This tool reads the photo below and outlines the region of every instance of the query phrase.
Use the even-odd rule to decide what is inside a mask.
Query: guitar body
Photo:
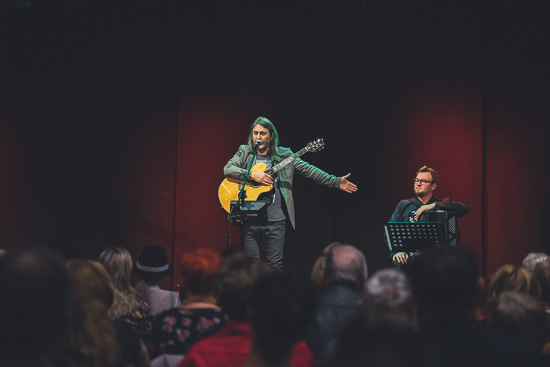
[[[243,182],[242,180],[227,178],[221,182],[218,191],[218,196],[221,204],[225,211],[229,213],[230,211],[230,203],[239,199],[239,195]],[[267,193],[273,190],[273,185],[262,185],[250,180],[245,186],[245,201],[253,201],[260,200],[267,195],[261,195]],[[250,171],[259,171],[263,172],[270,168],[264,164],[256,164]]]

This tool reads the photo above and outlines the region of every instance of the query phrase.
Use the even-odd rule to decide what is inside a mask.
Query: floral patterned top
[[[145,340],[152,330],[152,325],[153,317],[146,306],[143,306],[127,314],[120,317],[119,320],[129,323],[143,340]]]
[[[151,359],[161,354],[167,353],[174,354],[185,354],[191,345],[202,339],[215,333],[225,324],[227,320],[226,316],[221,310],[212,308],[193,309],[177,308],[173,308],[162,312],[156,316],[153,322],[153,328],[148,341],[148,345]]]

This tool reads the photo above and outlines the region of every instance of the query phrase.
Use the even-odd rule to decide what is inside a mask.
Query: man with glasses
[[[455,246],[458,244],[458,227],[456,218],[461,217],[468,212],[468,206],[462,202],[452,201],[445,199],[440,200],[435,196],[434,192],[437,187],[439,179],[439,175],[434,169],[424,166],[419,169],[413,182],[414,186],[415,197],[410,199],[400,201],[391,217],[390,222],[422,222],[425,211],[441,210],[446,212],[446,225],[448,232],[448,244]],[[392,261],[392,266],[403,270],[409,262],[411,257],[416,253],[412,252],[402,252],[390,251],[390,258]]]

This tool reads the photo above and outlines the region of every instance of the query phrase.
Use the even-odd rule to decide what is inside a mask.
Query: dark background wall
[[[302,158],[339,177],[350,172],[360,191],[352,195],[318,186],[298,176],[294,184],[297,212],[297,228],[286,233],[285,268],[308,274],[322,248],[334,240],[354,244],[366,253],[370,273],[389,264],[382,238],[383,228],[399,200],[412,196],[412,180],[417,169],[427,163],[442,175],[437,195],[467,202],[471,211],[460,220],[462,244],[476,254],[486,275],[505,263],[519,263],[529,251],[550,251],[546,233],[550,155],[548,149],[549,46],[548,5],[513,5],[488,1],[462,6],[393,1],[266,2],[262,5],[245,1],[215,2],[54,2],[26,7],[16,1],[2,4],[0,76],[0,228],[1,246],[8,249],[28,243],[45,242],[64,250],[70,256],[96,257],[105,246],[125,246],[136,256],[147,243],[163,245],[176,264],[182,252],[203,246],[223,250],[227,240],[226,218],[217,198],[217,189],[223,178],[223,166],[246,139],[251,122],[261,114],[271,119],[278,128],[282,145],[297,151],[313,139],[324,138],[327,147],[319,153],[308,153]],[[231,243],[239,244],[238,228],[231,228]],[[170,281],[176,289],[178,275]]]

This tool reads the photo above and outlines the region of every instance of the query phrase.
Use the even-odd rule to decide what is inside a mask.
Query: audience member
[[[547,254],[540,252],[533,252],[529,254],[523,259],[522,263],[522,267],[528,270],[533,271],[534,271],[536,265],[540,262],[547,258],[548,256]]]
[[[371,307],[382,310],[394,310],[403,314],[412,324],[416,315],[412,288],[408,276],[402,271],[392,268],[379,270],[369,277],[365,286],[364,302]]]
[[[322,287],[319,299],[319,307],[314,318],[315,322],[306,340],[318,364],[325,358],[325,345],[335,337],[343,321],[359,304],[367,277],[367,264],[363,252],[351,245],[341,245],[335,247],[328,253],[322,278]]]
[[[177,367],[221,366],[228,367],[239,367],[245,364],[249,359],[251,350],[252,329],[250,323],[250,299],[253,286],[259,277],[270,272],[270,267],[265,263],[251,257],[245,253],[233,255],[227,258],[217,274],[217,286],[219,298],[218,303],[227,315],[229,321],[222,329],[212,336],[204,339],[193,345],[186,354],[184,358]],[[298,367],[311,364],[313,360],[309,348],[302,342],[297,344],[292,357],[292,366]]]
[[[88,260],[75,259],[68,262],[67,266],[72,282],[72,300],[69,307],[67,332],[61,341],[59,350],[65,358],[67,367],[90,367],[111,366],[124,367],[128,366],[143,367],[148,366],[149,362],[147,352],[138,335],[128,323],[119,320],[114,321],[109,317],[108,310],[114,299],[114,287],[109,274],[99,262]]]
[[[113,323],[108,314],[108,309],[113,301],[113,289],[110,277],[101,264],[85,260],[70,260],[67,265],[72,285],[72,295],[68,313],[67,331],[60,341],[60,352],[66,359],[68,367],[79,367],[114,366],[119,357],[119,347],[117,342]]]
[[[159,285],[160,281],[173,273],[173,268],[169,263],[165,248],[151,244],[144,247],[141,252],[137,261],[133,268],[133,272],[140,280],[135,286],[136,290],[140,293],[144,302],[149,305],[150,311],[153,316],[165,310],[176,307],[180,304],[178,292],[161,289]]]
[[[63,260],[56,254],[46,249],[21,248],[11,250],[0,259],[0,367],[49,367],[54,366],[51,357],[55,349],[55,341],[65,332],[66,322],[66,315],[70,293],[69,277]]]
[[[541,289],[541,294],[540,299],[545,307],[546,310],[550,318],[550,258],[547,258],[536,264],[534,271],[535,276],[539,282]]]
[[[104,267],[110,275],[114,286],[114,299],[113,303],[109,309],[109,315],[114,320],[122,320],[131,324],[144,341],[151,331],[152,316],[150,313],[148,305],[144,303],[139,294],[130,284],[133,262],[130,253],[125,248],[119,247],[109,247],[102,251],[99,257],[99,261]]]
[[[222,257],[218,252],[208,249],[197,249],[196,251],[183,254],[180,262],[183,281],[183,286],[186,290],[187,302],[181,306],[164,311],[157,315],[153,323],[153,329],[149,339],[149,350],[152,358],[165,353],[185,355],[191,346],[200,340],[217,332],[226,322],[226,317],[218,305],[215,295],[216,273],[222,263]]]
[[[540,300],[541,291],[541,287],[533,272],[522,267],[508,264],[500,267],[493,275],[490,280],[489,287],[489,298],[497,297],[499,294],[505,291],[513,291],[528,294]]]
[[[536,264],[534,271],[534,273],[541,286],[541,294],[540,299],[542,303],[546,313],[547,318],[550,323],[550,257],[549,257]],[[550,358],[550,343],[546,343],[544,353],[546,358]]]
[[[473,255],[464,248],[448,246],[436,246],[424,252],[417,257],[411,269],[411,281],[416,298],[419,327],[423,341],[435,367],[442,366],[448,367],[461,366],[537,366],[541,359],[540,350],[533,344],[515,336],[489,327],[476,319],[477,309],[481,294],[477,263]]]
[[[406,274],[402,271],[393,268],[379,270],[368,278],[365,288],[364,300],[357,310],[352,313],[345,323],[335,342],[329,344],[327,351],[329,355],[327,365],[332,366],[380,366],[388,367],[411,366],[423,366],[426,358],[418,337],[413,326],[414,312],[415,308],[411,286]]]
[[[550,324],[543,305],[539,300],[527,294],[513,291],[505,291],[489,301],[487,309],[487,324],[491,327],[519,336],[536,344],[542,352],[544,347],[550,340]]]
[[[271,272],[258,280],[252,293],[252,327],[254,331],[251,356],[245,367],[264,367],[313,366],[313,360],[299,362],[294,358],[297,344],[303,339],[312,323],[314,314],[317,304],[317,298],[314,291],[313,285],[309,279],[288,272],[284,273]]]
[[[322,281],[322,274],[324,273],[326,258],[329,252],[335,247],[342,244],[339,242],[333,242],[326,246],[323,250],[322,255],[316,260],[312,269],[311,279],[315,284],[321,285]]]
[[[334,349],[323,366],[338,367],[424,367],[429,366],[429,359],[420,339],[411,322],[409,314],[386,304],[372,304],[364,302],[350,316],[346,321],[334,344]]]

